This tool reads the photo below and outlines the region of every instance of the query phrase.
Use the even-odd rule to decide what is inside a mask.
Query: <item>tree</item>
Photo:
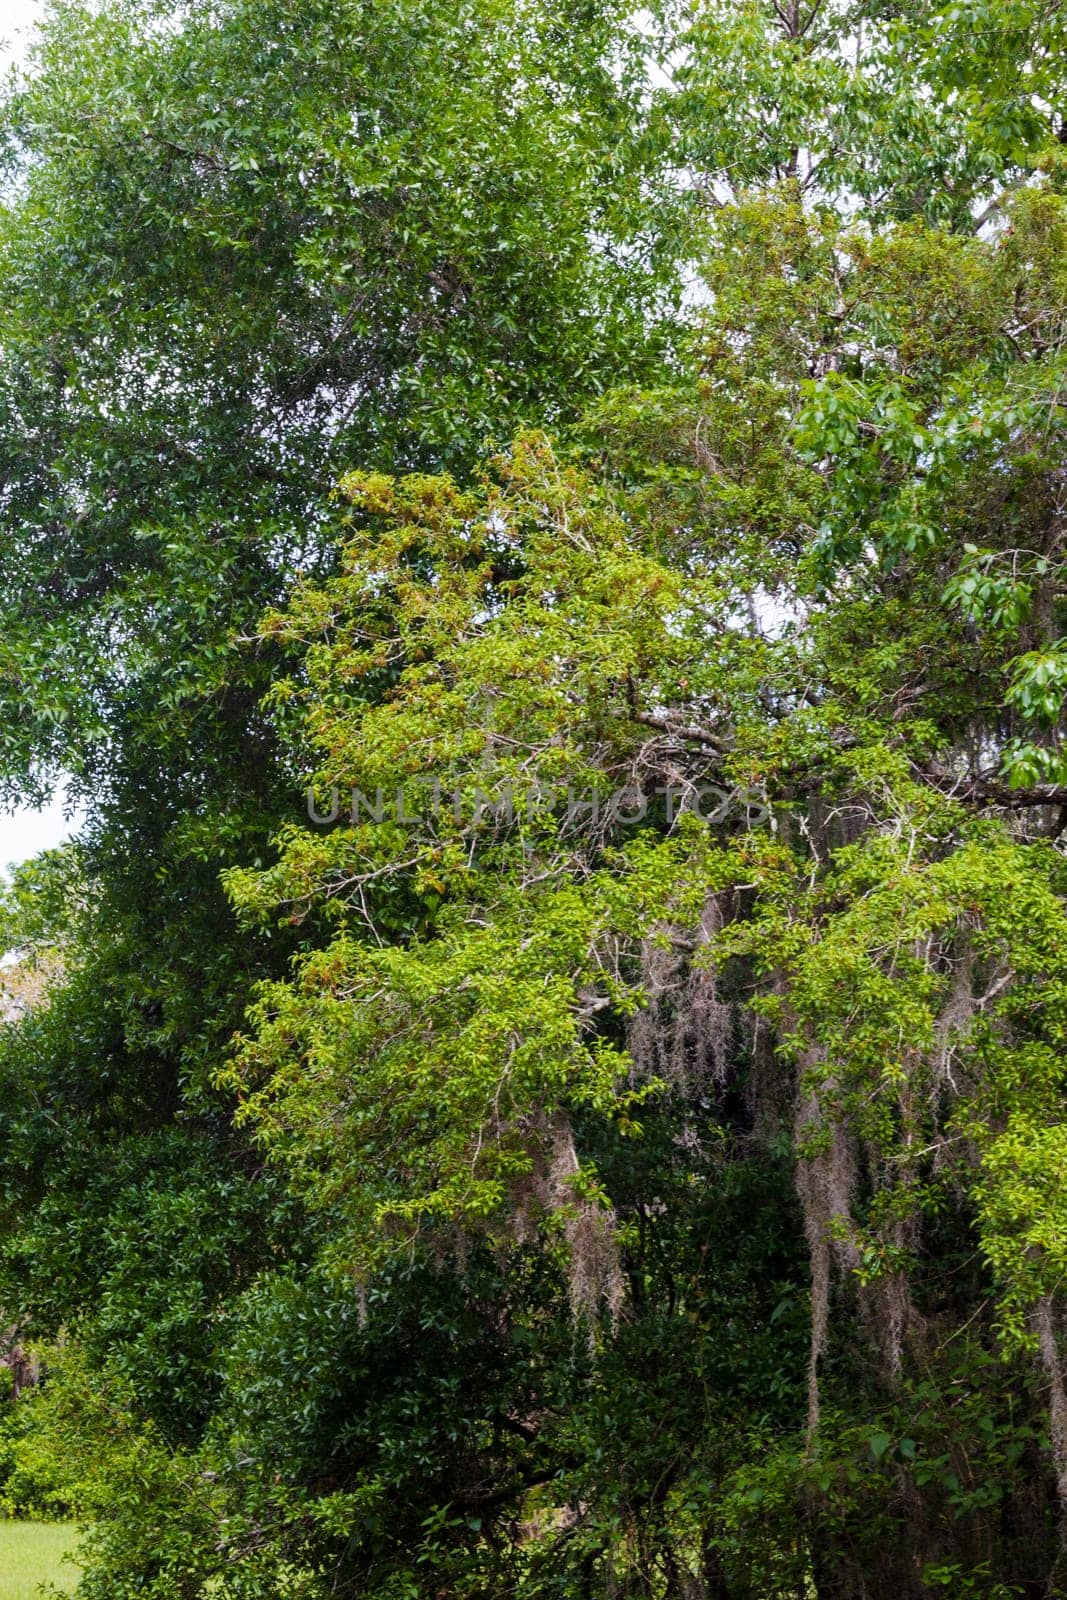
[[[1061,19],[1043,8],[732,7],[645,18],[647,37],[609,10],[485,5],[450,14],[331,4],[63,8],[6,115],[13,190],[5,225],[7,774],[22,785],[63,759],[94,806],[80,849],[13,886],[5,928],[62,954],[63,984],[3,1038],[5,1235],[0,1304],[56,1347],[18,1459],[67,1463],[57,1489],[95,1524],[85,1595],[514,1595],[909,1596],[1054,1590],[1067,1429],[1058,1328],[1063,1225],[1057,1188],[1064,1002],[1060,744],[1059,359],[1062,326]]]
[[[1055,1504],[1040,1470],[988,1484],[970,1456],[1031,1451],[1039,1429],[1035,1352],[1050,1384],[1051,1462],[1063,1494],[1063,1402],[1056,1305],[1063,1225],[1048,1175],[1058,1169],[1065,947],[1057,785],[1011,787],[1020,760],[1057,759],[1051,702],[1026,758],[1008,741],[1035,628],[1059,637],[1058,449],[1047,359],[1063,309],[1029,263],[1057,237],[1063,206],[1047,194],[1017,203],[1008,236],[989,244],[905,225],[872,240],[817,223],[790,201],[753,204],[724,219],[700,390],[610,406],[598,418],[609,461],[593,479],[528,436],[472,491],[439,479],[349,478],[354,523],[337,579],[305,585],[261,630],[304,649],[300,674],[275,686],[276,705],[302,704],[317,791],[354,794],[352,814],[327,831],[289,830],[276,867],[230,874],[230,890],[247,918],[328,910],[331,935],[284,983],[265,986],[231,1079],[247,1093],[241,1113],[308,1203],[330,1217],[330,1258],[362,1279],[384,1255],[448,1248],[457,1225],[505,1251],[534,1236],[564,1264],[574,1315],[594,1326],[627,1303],[625,1249],[660,1193],[611,1186],[626,1141],[667,1125],[683,1173],[698,1149],[791,1144],[811,1281],[806,1416],[798,1443],[758,1473],[764,1439],[737,1453],[724,1479],[791,1508],[755,1549],[722,1482],[695,1525],[664,1510],[658,1552],[666,1584],[708,1545],[724,1554],[729,1592],[788,1593],[812,1574],[821,1593],[860,1594],[869,1579],[918,1595],[939,1569],[1019,1583],[1039,1524],[1052,1563]],[[972,1399],[963,1425],[939,1418],[920,1445],[904,1418],[918,1393],[935,1402],[950,1370]],[[996,1351],[1020,1384],[1022,1432],[999,1411],[988,1365]],[[649,1558],[636,1516],[634,1554],[614,1535],[598,1559],[637,1575]],[[836,1337],[870,1364],[857,1404],[852,1374],[825,1372]],[[890,1541],[883,1521],[898,1494],[911,1499],[911,1524]],[[1002,1501],[1006,1531],[993,1543],[979,1528],[984,1506]],[[954,1282],[966,1240],[985,1267]],[[776,1052],[761,1060],[757,1024],[771,1028]],[[960,534],[981,524],[981,552]]]
[[[2,394],[5,792],[33,792],[64,766],[91,814],[76,860],[53,876],[86,913],[64,938],[65,983],[5,1043],[6,1301],[40,1338],[74,1328],[112,1421],[84,1434],[87,1458],[120,1413],[165,1453],[198,1441],[217,1402],[225,1303],[271,1261],[300,1271],[299,1216],[232,1125],[230,1104],[210,1083],[257,978],[283,971],[289,946],[240,933],[217,883],[220,866],[262,854],[271,829],[300,805],[260,700],[278,663],[234,647],[298,566],[326,568],[333,559],[331,485],[345,463],[368,452],[393,463],[467,461],[488,434],[533,413],[569,416],[623,370],[648,371],[674,289],[671,251],[649,237],[659,184],[640,143],[639,60],[620,68],[616,20],[593,6],[557,18],[504,4],[434,18],[416,6],[163,7],[137,4],[56,7],[45,24],[31,73],[6,101]],[[7,924],[19,942],[56,907],[20,895]]]

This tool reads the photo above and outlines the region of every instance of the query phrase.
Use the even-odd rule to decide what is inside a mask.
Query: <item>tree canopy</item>
[[[43,1379],[0,1419],[0,1475],[8,1508],[71,1512],[89,1523],[85,1600],[143,1597],[757,1600],[1055,1596],[1067,1581],[1065,1058],[1067,1003],[1063,338],[1067,322],[1064,13],[1049,4],[753,3],[648,9],[481,0],[438,14],[410,0],[63,1],[5,98],[0,335],[2,777],[9,796],[39,793],[64,769],[89,810],[82,837],[16,872],[0,905],[6,945],[46,973],[45,995],[0,1032],[0,1302],[12,1344],[32,1346]]]

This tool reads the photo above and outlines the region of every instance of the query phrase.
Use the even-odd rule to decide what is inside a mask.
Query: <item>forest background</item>
[[[88,1526],[84,1600],[687,1597],[724,1600],[1065,1594],[1067,1029],[1064,386],[1067,357],[1067,16],[1056,0],[705,0],[701,5],[389,0],[55,0],[0,112],[0,785],[9,804],[33,803],[65,774],[81,831],[13,875],[0,920],[36,988],[0,1036],[0,1284],[12,1394],[0,1425],[0,1476],[10,1512],[76,1516]],[[332,795],[433,788],[450,802],[409,822],[372,803],[320,827]]]

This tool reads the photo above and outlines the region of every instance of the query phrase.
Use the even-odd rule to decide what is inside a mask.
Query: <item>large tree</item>
[[[462,468],[489,437],[534,416],[568,417],[625,371],[646,374],[665,347],[664,313],[676,295],[677,243],[650,228],[663,209],[654,147],[642,141],[642,62],[608,6],[558,13],[508,3],[435,14],[418,5],[116,5],[58,5],[48,12],[28,74],[11,84],[5,103],[0,392],[3,782],[7,796],[36,792],[63,769],[89,814],[79,850],[15,893],[8,938],[63,950],[64,982],[5,1046],[6,1289],[12,1317],[40,1338],[66,1326],[172,1449],[197,1440],[218,1399],[223,1306],[268,1261],[300,1261],[304,1223],[231,1123],[230,1104],[210,1083],[256,978],[284,970],[288,944],[244,936],[219,890],[219,868],[260,855],[272,828],[303,807],[272,725],[258,707],[278,661],[234,644],[299,569],[330,570],[333,483],[351,459]]]
[[[246,1096],[239,1115],[330,1229],[324,1260],[368,1287],[394,1258],[454,1253],[457,1231],[520,1263],[535,1241],[558,1268],[579,1325],[600,1329],[605,1363],[661,1339],[703,1386],[699,1442],[661,1396],[643,1395],[664,1433],[649,1479],[622,1495],[600,1444],[586,1457],[547,1400],[527,1419],[532,1449],[555,1446],[557,1522],[521,1539],[528,1582],[578,1546],[596,1583],[728,1594],[923,1595],[944,1581],[985,1593],[1056,1592],[1058,1503],[1067,1495],[1067,1410],[1061,1361],[1063,1043],[1067,1024],[1060,665],[1064,599],[1059,396],[1064,203],[1044,192],[1016,200],[1006,234],[984,243],[911,224],[870,237],[809,216],[793,198],[746,203],[722,218],[699,384],[611,402],[592,421],[604,459],[593,477],[528,435],[469,490],[440,478],[349,477],[354,523],[338,578],[304,585],[261,629],[304,649],[301,673],[274,686],[275,704],[304,707],[304,757],[320,798],[346,796],[332,828],[290,830],[274,867],[230,874],[230,891],[251,925],[272,911],[330,922],[287,982],[265,986],[227,1079]],[[730,1318],[760,1327],[751,1281],[769,1248],[766,1195],[779,1207],[777,1302],[749,1359],[780,1374],[773,1405],[753,1409],[731,1352]],[[708,1240],[703,1276],[686,1259],[687,1238],[737,1189],[752,1202],[732,1223],[741,1281]],[[806,1255],[808,1352],[801,1362],[794,1318]],[[784,1199],[787,1152],[797,1210]],[[515,1516],[488,1492],[485,1512]]]
[[[1060,119],[1065,68],[1058,7],[750,4],[642,14],[490,3],[432,16],[413,4],[57,6],[32,71],[8,98],[0,392],[6,783],[17,793],[65,764],[91,811],[82,846],[19,880],[4,925],[66,974],[3,1046],[4,1307],[28,1334],[61,1336],[20,1469],[51,1453],[97,1530],[87,1596],[315,1596],[868,1595],[1053,1593],[1067,1420],[1057,1346],[1063,1226],[1057,1192],[1063,1008],[1059,353],[1064,315]],[[303,787],[364,795],[354,818],[322,831],[304,812]]]

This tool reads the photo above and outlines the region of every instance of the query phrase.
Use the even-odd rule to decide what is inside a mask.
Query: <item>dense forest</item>
[[[0,1498],[8,1514],[75,1518],[87,1528],[82,1600],[1029,1600],[1067,1594],[1067,15],[1061,0],[664,0],[51,0],[26,67],[7,76],[0,114],[0,800],[25,805],[65,783],[85,818],[76,841],[18,868],[2,890],[0,928],[32,998],[0,1026],[0,1320],[11,1394],[0,1397]]]

